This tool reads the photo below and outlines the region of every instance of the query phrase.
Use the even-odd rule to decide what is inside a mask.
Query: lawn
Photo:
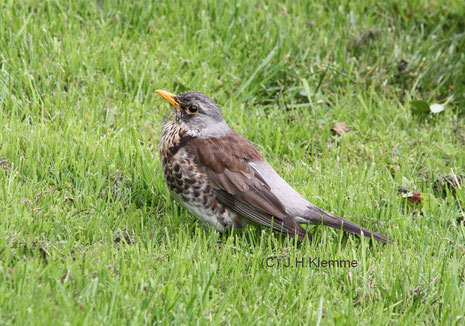
[[[0,5],[0,324],[5,325],[280,324],[465,324],[465,3],[461,1],[418,0],[408,1],[201,1],[194,3],[179,1],[25,1],[3,0]],[[386,246],[321,226],[307,226],[315,241],[299,243],[265,229],[251,228],[224,236],[207,230],[172,199],[165,189],[158,152],[161,124],[172,116],[168,105],[155,92],[156,88],[179,93],[190,90],[205,93],[217,102],[230,126],[249,138],[283,177],[314,204],[392,238],[395,242]],[[302,266],[301,260],[356,260],[356,267]],[[418,106],[439,103],[445,109],[438,113],[418,112]],[[349,127],[339,134],[332,130],[337,121]]]

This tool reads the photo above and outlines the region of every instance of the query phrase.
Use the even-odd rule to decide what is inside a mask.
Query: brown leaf
[[[421,192],[420,191],[416,191],[412,193],[412,195],[407,197],[408,200],[415,203],[420,203],[424,200],[423,199],[421,196]]]
[[[333,127],[334,128],[330,129],[339,135],[342,135],[347,133],[351,128],[344,123],[345,122],[337,122],[335,123],[334,123]]]

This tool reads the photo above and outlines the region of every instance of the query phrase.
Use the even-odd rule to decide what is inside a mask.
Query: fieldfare
[[[162,128],[160,147],[164,178],[172,196],[194,216],[219,231],[241,228],[251,223],[265,226],[292,237],[296,237],[301,241],[305,238],[312,239],[311,235],[300,224],[320,224],[387,243],[387,237],[327,212],[312,204],[296,191],[284,180],[277,173],[250,141],[228,126],[215,102],[204,94],[193,92],[176,95],[157,89],[158,94],[169,103],[175,112],[174,119],[166,123]]]

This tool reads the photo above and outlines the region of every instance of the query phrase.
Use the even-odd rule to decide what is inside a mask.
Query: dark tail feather
[[[356,224],[333,214],[327,212],[321,209],[316,206],[309,207],[309,212],[307,216],[306,216],[312,224],[317,224],[321,223],[326,226],[332,227],[332,228],[342,230],[346,232],[358,235],[363,235],[368,238],[373,238],[378,241],[385,243],[391,242],[392,241],[383,235],[360,226]]]

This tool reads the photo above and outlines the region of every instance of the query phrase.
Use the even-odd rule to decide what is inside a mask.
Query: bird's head
[[[180,124],[190,135],[200,137],[218,137],[224,135],[229,129],[229,128],[224,119],[219,108],[213,100],[204,94],[196,92],[189,92],[177,95],[161,90],[155,91],[172,106],[175,112],[175,123]]]

